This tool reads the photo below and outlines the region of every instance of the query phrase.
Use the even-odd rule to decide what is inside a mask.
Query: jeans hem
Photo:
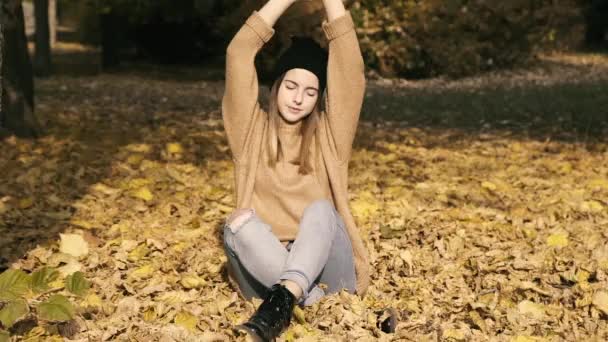
[[[302,302],[308,298],[309,294],[308,289],[311,284],[307,278],[302,272],[298,271],[286,271],[280,276],[280,280],[289,280],[295,282],[302,290],[302,295],[299,301]]]

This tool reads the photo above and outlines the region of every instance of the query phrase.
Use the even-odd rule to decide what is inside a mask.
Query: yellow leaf
[[[396,152],[399,148],[399,146],[393,143],[388,143],[387,145],[386,143],[386,148],[392,152]]]
[[[550,235],[547,239],[547,244],[552,247],[564,247],[568,245],[568,235],[569,234],[561,232],[563,233],[557,233]]]
[[[85,298],[82,303],[84,307],[100,308],[102,307],[102,303],[101,299],[98,295],[94,294],[90,294],[85,297]]]
[[[608,179],[597,178],[592,180],[587,183],[588,188],[593,189],[602,188],[600,189],[608,190]]]
[[[131,144],[127,146],[126,145],[126,149],[131,152],[143,153],[147,153],[151,151],[151,149],[150,145],[144,144]]]
[[[509,342],[539,342],[543,340],[535,337],[525,336],[518,336],[514,338]]]
[[[132,192],[131,195],[134,197],[139,198],[145,201],[151,201],[154,197],[152,193],[148,188],[149,187],[144,186]]]
[[[580,308],[588,306],[592,304],[592,297],[589,293],[585,293],[582,297],[575,300],[575,304],[576,308]]]
[[[191,313],[184,311],[180,311],[176,316],[174,320],[176,324],[185,328],[192,332],[194,332],[198,323],[198,319],[193,315]]]
[[[189,245],[187,243],[183,242],[178,242],[170,247],[170,249],[174,251],[179,253],[180,252],[184,251]]]
[[[112,188],[101,183],[97,183],[92,186],[91,185],[91,190],[107,195],[112,195],[116,193],[122,191],[119,189]]]
[[[90,229],[94,227],[93,223],[83,220],[76,219],[72,219],[69,223],[73,225],[84,229]]]
[[[34,203],[34,198],[32,197],[26,197],[28,198],[24,198],[19,201],[18,206],[21,209],[26,209],[31,207]]]
[[[143,178],[134,178],[127,182],[122,184],[121,185],[122,188],[131,189],[137,189],[145,186],[153,182],[149,179]]]
[[[559,166],[559,171],[564,174],[568,174],[571,173],[573,168],[571,163],[567,162],[565,162]]]
[[[144,155],[140,154],[133,154],[128,157],[126,161],[129,164],[135,166],[141,163],[144,158]]]
[[[153,308],[154,307],[150,308],[143,313],[143,320],[147,322],[151,322],[153,321],[157,318],[157,314],[155,309]]]
[[[181,284],[187,289],[198,288],[202,286],[206,283],[205,280],[195,275],[187,275],[183,277],[182,277],[180,281]]]
[[[594,294],[592,304],[605,314],[608,315],[608,292],[603,291],[599,291]]]
[[[351,206],[353,213],[358,216],[365,218],[373,216],[380,208],[376,196],[369,191],[362,191],[356,200],[352,201]]]
[[[485,322],[477,311],[470,311],[469,313],[469,317],[475,325],[481,329],[484,333],[487,331],[487,326]]]
[[[589,272],[583,270],[579,270],[576,274],[576,280],[579,285],[581,289],[585,290],[589,289],[589,285],[588,281],[590,274]]]
[[[191,296],[187,293],[183,291],[169,291],[164,293],[158,297],[159,300],[168,304],[172,304],[174,305],[187,302],[191,300]]]
[[[445,329],[442,334],[442,338],[446,340],[460,341],[464,341],[466,340],[466,336],[464,332],[462,330],[458,329]]]
[[[149,252],[149,248],[145,244],[141,244],[134,248],[128,255],[127,260],[134,262],[138,261],[145,257]]]
[[[294,316],[299,323],[301,324],[305,324],[306,323],[304,311],[298,306],[295,306],[293,312]]]
[[[581,211],[586,212],[594,213],[598,213],[602,211],[604,209],[603,205],[599,202],[595,200],[588,200],[590,201],[585,201],[581,203]]]
[[[148,278],[153,274],[155,270],[154,267],[150,264],[146,264],[136,269],[130,273],[131,277],[133,277],[139,279],[143,279]]]
[[[537,319],[541,319],[545,317],[545,310],[543,306],[543,305],[532,302],[528,300],[524,300],[518,304],[518,309],[521,314],[525,315],[529,315],[534,318]]]
[[[179,154],[183,153],[183,149],[180,143],[168,143],[166,146],[166,151],[170,154]]]
[[[495,191],[497,188],[496,184],[493,183],[488,181],[483,181],[481,184],[482,188],[492,191]]]
[[[71,255],[78,258],[78,257],[86,255],[89,251],[87,242],[83,238],[81,235],[75,234],[60,234],[60,252]]]
[[[537,235],[537,234],[536,230],[529,228],[523,228],[522,230],[527,239],[535,239]]]

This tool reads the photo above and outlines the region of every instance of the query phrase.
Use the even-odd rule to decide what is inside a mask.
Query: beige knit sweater
[[[357,293],[363,296],[370,282],[368,254],[348,205],[348,166],[365,90],[364,65],[352,18],[349,12],[330,22],[324,21],[322,27],[329,44],[328,76],[326,102],[317,131],[319,157],[312,163],[314,171],[311,177],[294,178],[296,167],[289,168],[285,163],[278,162],[279,171],[270,169],[267,165],[264,151],[269,124],[267,114],[258,104],[258,82],[254,59],[260,49],[271,39],[275,32],[255,10],[229,44],[226,59],[226,86],[222,104],[223,120],[235,166],[236,194],[236,208],[254,208],[266,222],[271,225],[274,233],[283,241],[294,239],[298,229],[297,223],[304,208],[312,199],[325,198],[330,199],[344,220],[353,248],[357,278]],[[285,155],[289,156],[299,150],[299,142],[292,127],[286,127],[278,132]],[[284,178],[277,181],[279,174]],[[317,146],[311,150],[317,151]]]

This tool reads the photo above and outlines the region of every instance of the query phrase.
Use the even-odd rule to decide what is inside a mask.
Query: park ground
[[[343,293],[329,296],[313,306],[297,311],[290,329],[280,338],[285,341],[563,341],[599,341],[608,340],[608,57],[600,53],[544,55],[530,67],[457,80],[435,79],[416,81],[381,79],[370,74],[365,103],[350,165],[350,204],[368,248],[373,272],[371,285],[364,298]],[[63,291],[75,305],[77,316],[70,329],[58,330],[75,340],[174,341],[243,341],[228,329],[249,317],[257,304],[242,300],[226,280],[220,226],[233,207],[233,169],[219,111],[223,85],[221,69],[175,68],[140,65],[109,73],[79,70],[78,59],[68,59],[57,49],[57,75],[36,81],[37,113],[46,133],[35,141],[11,137],[0,142],[0,236],[0,263],[29,272],[48,266],[58,269],[62,277],[79,269],[92,285],[85,295],[68,294],[55,281],[56,291]],[[385,335],[374,326],[374,311],[389,306],[397,308],[401,319],[395,334]],[[32,325],[19,325],[12,333],[31,338],[50,335]],[[66,56],[75,47],[64,45]]]

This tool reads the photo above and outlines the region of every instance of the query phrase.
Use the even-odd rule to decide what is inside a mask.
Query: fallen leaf
[[[81,235],[75,234],[60,234],[60,252],[76,257],[80,257],[89,254],[88,244]]]
[[[144,186],[133,191],[131,194],[133,197],[141,199],[145,201],[150,201],[154,199],[154,196],[148,187]]]
[[[557,233],[550,235],[547,239],[547,244],[552,247],[564,247],[568,246],[568,234],[566,233]]]
[[[67,298],[61,295],[53,295],[47,300],[38,305],[37,310],[38,314],[40,318],[48,321],[59,322],[64,322],[69,320],[74,317],[75,311],[72,305]]]
[[[195,316],[190,313],[185,311],[181,311],[176,316],[174,321],[176,322],[174,323],[185,328],[192,332],[196,331],[196,325],[198,324],[198,320]]]
[[[529,315],[534,318],[537,319],[543,319],[545,316],[545,311],[544,307],[540,304],[535,303],[528,300],[523,300],[525,301],[521,301],[518,305],[518,309],[521,314],[525,315]]]
[[[592,304],[596,307],[606,315],[608,315],[608,292],[603,291],[599,291],[594,294]]]

